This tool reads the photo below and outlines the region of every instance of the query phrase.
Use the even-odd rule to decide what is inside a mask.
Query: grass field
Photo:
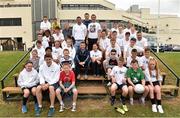
[[[146,105],[142,105],[138,103],[138,100],[135,101],[135,105],[133,107],[128,104],[129,111],[125,115],[121,115],[121,114],[116,112],[113,107],[111,107],[109,102],[109,98],[107,95],[105,98],[101,99],[78,99],[77,106],[77,111],[74,113],[70,111],[66,111],[62,113],[58,113],[59,107],[57,102],[55,106],[56,110],[55,116],[64,117],[80,117],[78,116],[87,117],[138,117],[180,117],[180,108],[179,110],[180,102],[180,97],[169,99],[163,99],[162,103],[164,108],[165,114],[153,113],[152,114],[150,101],[146,101]],[[5,102],[0,99],[0,117],[33,117],[34,113],[33,102],[28,103],[29,112],[26,114],[22,114],[21,111],[21,101],[11,102],[13,101],[7,102]],[[18,59],[20,57],[25,53],[23,52],[0,52],[0,57],[1,55],[0,61],[4,61],[1,63],[0,70],[1,68],[3,74],[0,75],[2,77],[9,69]],[[179,59],[180,57],[180,53],[159,53],[160,57],[171,67],[180,75],[180,73],[179,69],[180,63]],[[49,106],[49,102],[45,101],[43,105],[44,109],[44,110],[41,115],[41,116],[46,117],[47,115],[48,110]],[[18,67],[19,71],[22,66],[22,65]],[[9,79],[7,83],[10,83]]]

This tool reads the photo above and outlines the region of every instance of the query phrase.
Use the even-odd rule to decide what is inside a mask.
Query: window
[[[0,26],[21,26],[22,24],[21,18],[0,18]]]

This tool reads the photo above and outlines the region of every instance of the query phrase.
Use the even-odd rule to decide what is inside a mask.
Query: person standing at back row
[[[85,20],[84,18],[83,24],[87,27],[85,28],[88,28],[88,25],[92,22],[89,18],[89,13],[85,13],[84,16]]]
[[[96,21],[96,15],[94,14],[92,14],[91,17],[92,22],[88,25],[88,50],[92,50],[92,47],[95,42],[96,44],[99,37],[99,35],[101,31],[101,27],[99,23],[97,22]]]
[[[80,16],[79,15],[76,19],[76,21],[77,23],[73,26],[72,33],[73,38],[74,36],[75,42],[74,46],[77,52],[78,48],[79,50],[80,43],[84,41],[87,33],[87,29],[85,25],[83,24]]]

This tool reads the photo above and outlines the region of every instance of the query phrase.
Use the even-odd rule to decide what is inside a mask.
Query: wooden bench
[[[85,94],[95,94],[95,95],[99,94],[103,95],[108,93],[107,92],[104,86],[84,86],[76,88],[78,89],[78,94],[82,95]]]
[[[101,76],[99,77],[95,77],[91,75],[90,76],[89,74],[87,79],[84,79],[84,77],[85,76],[81,75],[80,79],[77,80],[91,80],[102,81],[105,79]]]

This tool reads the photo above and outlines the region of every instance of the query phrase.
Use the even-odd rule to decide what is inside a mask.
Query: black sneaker
[[[42,107],[37,107],[39,108],[35,110],[35,116],[38,117],[39,117],[41,112],[42,112]]]

